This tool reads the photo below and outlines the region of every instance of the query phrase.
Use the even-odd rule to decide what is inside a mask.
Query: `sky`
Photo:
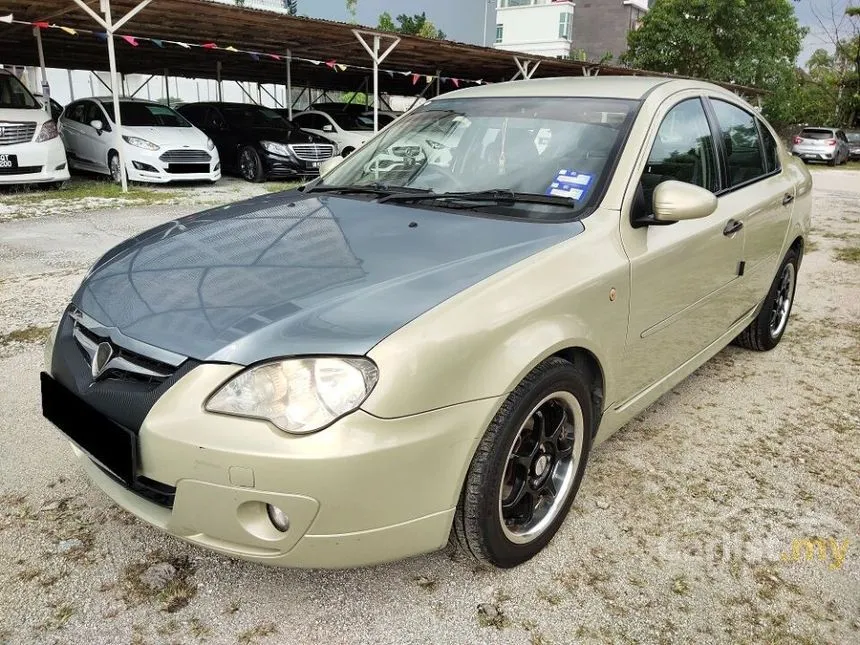
[[[359,23],[372,26],[377,24],[378,16],[386,10],[393,16],[403,13],[412,14],[424,12],[450,39],[469,43],[482,44],[484,36],[484,2],[489,2],[487,21],[489,38],[489,27],[496,23],[494,18],[495,0],[358,0],[357,19]],[[849,0],[801,0],[795,3],[796,13],[801,24],[810,28],[811,32],[804,43],[804,47],[798,62],[803,66],[814,50],[820,47],[832,49],[816,19],[813,10],[827,18],[825,22],[832,22],[829,16],[831,6],[835,7],[838,15],[842,15]],[[343,0],[299,0],[299,13],[314,17],[342,21],[350,20]]]

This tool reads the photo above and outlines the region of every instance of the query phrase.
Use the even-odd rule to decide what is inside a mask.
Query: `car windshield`
[[[220,106],[220,109],[226,119],[232,127],[247,128],[271,128],[286,129],[290,127],[281,116],[273,110],[265,107],[249,105],[231,105],[229,106]]]
[[[830,130],[820,129],[804,129],[800,135],[802,138],[811,139],[831,139],[835,137],[834,133]]]
[[[341,129],[351,131],[373,131],[374,127],[372,114],[369,118],[365,115],[346,112],[332,112],[328,114],[338,125]]]
[[[26,88],[15,76],[7,74],[0,74],[0,108],[10,108],[41,109],[41,105]]]
[[[146,126],[165,127],[191,127],[190,123],[178,113],[168,106],[159,104],[132,102],[120,102],[120,112],[123,126],[136,127]],[[102,105],[112,122],[115,122],[113,102],[103,100]]]
[[[587,209],[601,191],[635,115],[638,102],[631,100],[590,98],[492,98],[435,100],[397,121],[321,179],[311,190],[336,191],[340,186],[414,194],[424,192],[422,205],[445,196],[469,195],[469,199],[519,201],[509,215],[534,219],[554,219]],[[506,214],[505,208],[495,212]]]
[[[849,142],[854,143],[860,143],[860,131],[856,131],[854,132],[846,132],[846,136]]]

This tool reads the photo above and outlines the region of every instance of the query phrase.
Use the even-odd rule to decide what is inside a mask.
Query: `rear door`
[[[720,202],[735,213],[735,219],[743,224],[745,235],[743,254],[744,270],[742,291],[745,308],[755,307],[765,297],[781,259],[779,255],[789,226],[796,187],[782,168],[778,144],[773,134],[761,120],[741,106],[726,99],[711,97],[708,102],[720,131],[719,145],[723,159],[726,185],[720,195]]]
[[[735,206],[720,200],[716,211],[706,218],[679,222],[665,226],[633,227],[632,215],[652,213],[653,192],[661,182],[673,180],[694,184],[716,193],[722,189],[722,174],[713,122],[708,119],[703,99],[695,92],[685,92],[666,101],[657,112],[647,143],[648,156],[640,161],[636,176],[636,198],[627,197],[621,220],[622,242],[631,263],[631,283],[629,323],[621,390],[622,396],[628,400],[674,371],[724,334],[739,315],[737,291],[740,285],[738,271],[743,251],[744,229],[734,226]]]

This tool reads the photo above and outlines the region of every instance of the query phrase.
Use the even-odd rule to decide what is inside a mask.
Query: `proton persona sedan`
[[[184,540],[235,557],[291,567],[350,567],[397,559],[442,548],[452,532],[467,554],[500,567],[513,567],[539,553],[566,519],[593,448],[731,342],[759,352],[775,348],[787,328],[810,219],[811,177],[751,106],[721,87],[685,79],[605,78],[535,80],[480,87],[440,96],[399,120],[304,189],[268,195],[172,221],[132,238],[107,253],[91,268],[49,340],[42,382],[43,412],[73,443],[75,455],[94,483],[129,512]],[[427,131],[447,133],[450,155],[411,154],[383,169],[375,158]]]

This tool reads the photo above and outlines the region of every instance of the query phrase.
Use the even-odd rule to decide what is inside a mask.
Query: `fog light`
[[[148,164],[142,162],[136,161],[132,161],[133,165],[137,170],[147,172],[158,173],[158,170],[154,167]]]
[[[214,171],[217,171],[221,169],[221,166],[220,162],[218,162],[215,164]]]
[[[55,171],[57,171],[64,170],[66,167],[66,163],[64,163],[57,166],[56,165]]]
[[[281,532],[287,532],[289,528],[289,518],[282,510],[277,507],[267,503],[267,511],[269,519],[277,530]]]

